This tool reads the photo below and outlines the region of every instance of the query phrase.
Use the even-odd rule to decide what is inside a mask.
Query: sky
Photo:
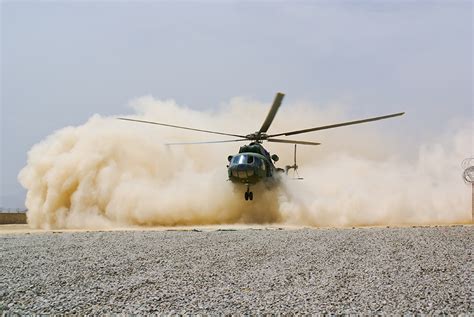
[[[237,96],[241,96],[270,103],[277,91],[286,92],[285,103],[304,101],[318,107],[328,107],[333,104],[342,105],[348,116],[355,119],[403,111],[407,112],[402,130],[391,122],[385,127],[412,146],[435,139],[445,128],[473,118],[473,5],[471,1],[377,1],[229,2],[201,1],[197,2],[55,1],[48,2],[1,1],[1,167],[0,208],[23,208],[25,192],[17,180],[18,173],[25,166],[28,149],[61,127],[80,125],[95,113],[106,116],[131,113],[129,101],[147,94],[159,99],[174,99],[178,104],[200,110],[213,109]],[[472,149],[466,149],[466,156],[472,155]]]

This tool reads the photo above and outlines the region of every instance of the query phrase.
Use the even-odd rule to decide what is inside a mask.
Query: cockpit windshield
[[[248,164],[253,165],[260,166],[262,162],[261,161],[259,158],[252,155],[241,154],[243,155],[238,155],[234,156],[231,162],[231,165]]]

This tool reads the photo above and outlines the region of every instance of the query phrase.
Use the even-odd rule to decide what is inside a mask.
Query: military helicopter
[[[241,146],[237,154],[228,156],[228,177],[231,182],[245,185],[247,189],[244,196],[245,200],[253,200],[253,193],[249,187],[260,182],[270,185],[277,183],[281,174],[285,173],[284,169],[278,168],[274,165],[280,158],[275,154],[272,155],[263,147],[262,142],[290,143],[295,145],[294,156],[294,165],[290,165],[286,166],[286,174],[290,168],[297,172],[296,155],[296,145],[320,145],[320,143],[307,141],[275,138],[276,137],[293,135],[351,125],[386,119],[403,115],[403,112],[382,116],[310,128],[286,132],[271,134],[266,134],[275,117],[284,97],[284,93],[278,92],[268,113],[261,127],[258,131],[246,135],[240,134],[235,134],[199,129],[157,122],[126,118],[117,118],[123,120],[188,130],[213,134],[236,137],[237,139],[215,141],[193,142],[169,143],[167,145],[203,144],[251,141],[248,145]]]

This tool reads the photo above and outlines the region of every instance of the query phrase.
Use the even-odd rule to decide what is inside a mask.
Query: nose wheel
[[[250,191],[250,187],[248,185],[247,187],[247,191],[245,193],[245,198],[246,202],[248,200],[253,200],[253,192]]]

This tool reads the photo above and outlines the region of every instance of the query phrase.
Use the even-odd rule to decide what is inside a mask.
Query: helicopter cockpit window
[[[236,155],[238,156],[234,156],[231,162],[231,165],[248,164],[256,164],[258,165],[260,161],[259,159],[251,155]]]
[[[246,164],[246,156],[244,155],[236,155],[238,156],[234,156],[234,158],[232,160],[232,165]]]
[[[256,157],[253,158],[254,163],[253,164],[258,167],[261,165],[261,161],[260,158]]]

